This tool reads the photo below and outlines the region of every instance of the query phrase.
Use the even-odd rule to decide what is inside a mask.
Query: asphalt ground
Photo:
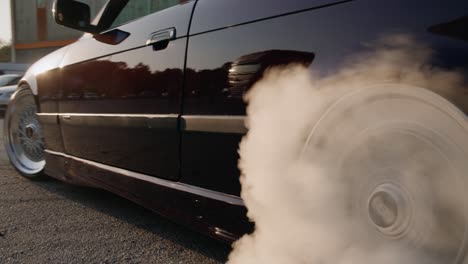
[[[0,263],[165,263],[225,263],[231,247],[168,220],[133,203],[103,190],[75,186],[51,179],[39,182],[32,182],[20,176],[9,163],[3,145],[3,120],[0,120],[0,199]]]

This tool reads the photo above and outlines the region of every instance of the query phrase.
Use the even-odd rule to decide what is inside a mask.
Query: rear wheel
[[[5,116],[4,125],[4,133],[5,147],[9,158],[14,167],[25,177],[31,179],[39,179],[43,178],[43,170],[45,165],[44,152],[44,142],[42,129],[36,114],[37,108],[33,95],[27,86],[23,85],[15,92],[11,99]]]
[[[385,248],[401,248],[408,254],[401,254],[402,261],[408,263],[445,263],[464,263],[467,239],[467,196],[466,188],[468,173],[468,128],[465,115],[449,102],[433,93],[421,88],[398,85],[383,85],[357,91],[341,97],[325,113],[316,124],[309,136],[303,152],[304,159],[322,166],[331,178],[343,184],[343,207],[355,233],[356,243],[370,251]]]

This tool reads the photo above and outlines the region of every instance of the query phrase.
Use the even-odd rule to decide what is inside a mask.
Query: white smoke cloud
[[[432,154],[428,154],[415,143],[406,134],[400,139],[406,142],[393,142],[383,134],[378,134],[375,140],[377,147],[365,141],[364,147],[357,147],[359,153],[350,157],[345,155],[355,142],[357,126],[370,127],[378,118],[381,122],[386,116],[364,112],[368,118],[355,118],[362,110],[349,108],[340,115],[331,116],[329,122],[321,119],[341,97],[367,87],[374,89],[381,87],[394,87],[398,90],[413,89],[409,94],[420,94],[421,90],[411,86],[424,87],[454,101],[466,111],[467,100],[464,85],[463,75],[431,67],[429,61],[433,55],[431,49],[406,36],[399,35],[385,38],[368,45],[370,51],[350,59],[341,70],[330,76],[318,77],[302,66],[291,66],[269,70],[246,96],[249,131],[241,143],[239,166],[241,170],[242,196],[248,209],[248,217],[256,223],[255,232],[242,238],[234,244],[234,248],[229,257],[228,264],[275,263],[362,264],[369,263],[440,263],[442,259],[448,263],[454,263],[453,248],[457,249],[463,238],[464,227],[459,220],[464,219],[463,198],[456,189],[460,186],[459,175],[466,173],[458,171],[458,159],[466,160],[467,156],[462,152],[453,161],[455,167],[446,168],[439,164],[437,168],[431,168]],[[363,179],[359,186],[368,191],[367,178],[352,173],[373,170],[373,165],[358,162],[371,152],[383,158],[374,157],[376,163],[392,162],[401,166],[407,159],[416,160],[402,169],[410,175],[426,175],[420,171],[425,169],[440,170],[439,175],[450,175],[445,178],[423,179],[418,176],[403,177],[397,179],[418,197],[436,197],[427,199],[444,209],[444,222],[434,215],[433,207],[425,208],[423,204],[417,204],[418,208],[412,217],[422,220],[419,227],[412,226],[402,239],[387,239],[371,226],[369,216],[349,201],[360,189],[349,189],[353,179]],[[431,112],[426,114],[422,108],[420,115],[411,116],[423,125],[433,126],[437,123],[446,124]],[[391,113],[410,111],[404,100],[382,101]],[[464,116],[445,101],[437,99],[430,101],[458,118]],[[388,139],[395,153],[403,153],[405,157],[386,156],[387,150],[379,152],[379,144]],[[322,139],[308,138],[319,122],[326,127],[321,131],[331,131]],[[448,133],[468,142],[466,125]],[[341,166],[348,166],[350,176],[337,172]],[[348,157],[349,164],[340,159],[341,155]],[[433,93],[422,92],[423,96],[434,97]],[[421,181],[430,181],[434,185],[424,185]],[[434,252],[443,252],[443,256],[433,256]],[[353,165],[365,167],[353,170]],[[468,150],[467,146],[461,146],[462,151]]]

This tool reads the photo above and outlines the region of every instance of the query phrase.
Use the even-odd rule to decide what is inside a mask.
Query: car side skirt
[[[194,186],[162,179],[103,164],[58,152],[47,150],[45,152],[47,166],[45,171],[47,175],[69,183],[83,185],[100,188],[115,193],[157,213],[222,241],[230,243],[236,240],[243,234],[252,230],[253,224],[249,222],[246,216],[246,209],[241,198]]]

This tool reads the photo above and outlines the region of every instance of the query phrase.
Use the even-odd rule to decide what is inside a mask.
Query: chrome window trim
[[[224,133],[237,134],[245,134],[248,130],[245,124],[246,116],[211,115],[184,115],[180,116],[177,114],[114,114],[92,113],[37,113],[41,121],[47,117],[54,116],[62,123],[66,125],[111,126],[122,126],[137,127],[158,128],[163,129],[165,128],[176,129],[180,118],[181,125],[180,126],[181,131],[188,132]],[[106,120],[101,119],[106,117]]]
[[[137,128],[177,130],[178,124],[178,114],[156,115],[126,114],[91,114],[85,113],[81,114],[73,113],[67,113],[53,114],[49,113],[47,114],[38,114],[40,120],[46,119],[51,116],[56,116],[60,125],[71,126],[98,127],[132,127]]]

